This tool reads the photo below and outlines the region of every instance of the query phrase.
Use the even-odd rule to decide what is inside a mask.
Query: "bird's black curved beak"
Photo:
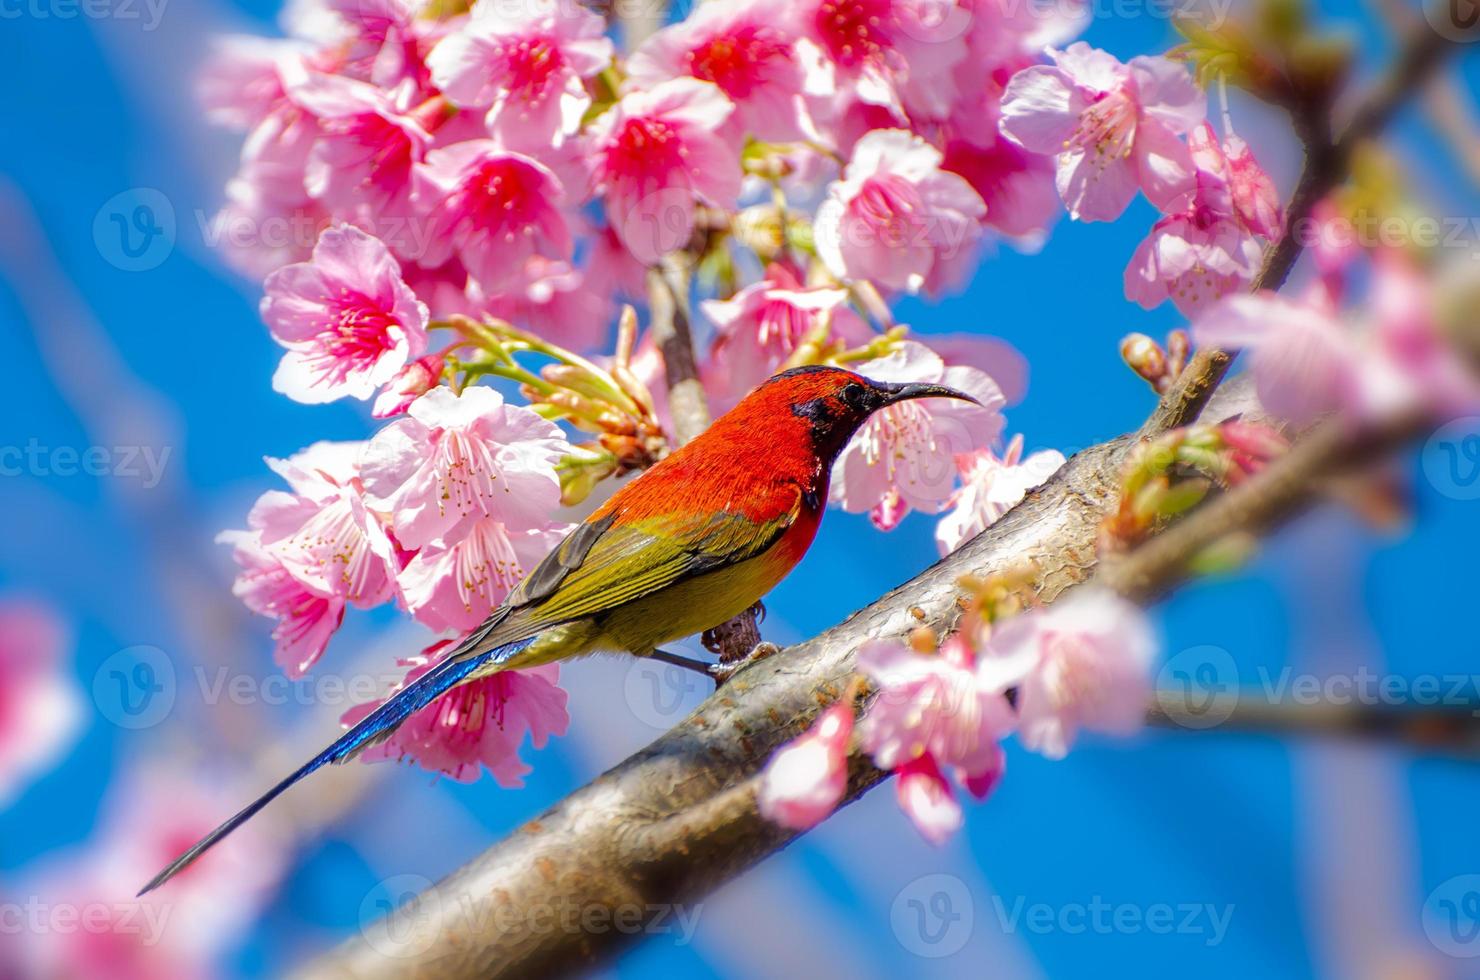
[[[980,406],[979,401],[974,397],[956,389],[944,385],[924,383],[892,383],[876,382],[875,386],[884,396],[885,405],[908,400],[931,397],[941,397],[967,401]]]

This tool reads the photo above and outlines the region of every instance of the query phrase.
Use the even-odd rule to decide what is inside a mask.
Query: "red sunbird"
[[[342,763],[389,736],[406,718],[454,686],[503,670],[525,668],[602,651],[671,658],[660,646],[720,625],[750,608],[792,570],[812,543],[826,502],[832,462],[873,411],[904,400],[938,396],[975,401],[968,395],[939,384],[876,382],[839,368],[815,366],[788,370],[764,382],[702,434],[623,487],[565,538],[479,627],[462,640],[436,667],[394,695],[316,756],[190,848],[146,885],[140,895],[163,884],[296,782],[328,763]]]

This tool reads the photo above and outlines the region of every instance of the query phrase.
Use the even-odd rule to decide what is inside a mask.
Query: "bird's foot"
[[[758,643],[741,659],[714,664],[707,669],[715,681],[717,687],[721,686],[742,670],[779,652],[779,647],[773,643],[763,641]]]

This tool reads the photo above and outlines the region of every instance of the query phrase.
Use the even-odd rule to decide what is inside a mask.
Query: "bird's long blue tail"
[[[140,896],[162,885],[197,859],[205,852],[256,814],[290,787],[325,765],[349,760],[359,751],[391,733],[409,716],[490,662],[498,663],[508,660],[534,642],[532,638],[505,645],[474,656],[458,659],[459,650],[455,650],[438,665],[387,700],[328,747],[222,824],[186,851],[141,889]],[[481,630],[462,644],[462,648],[469,648],[487,630]]]

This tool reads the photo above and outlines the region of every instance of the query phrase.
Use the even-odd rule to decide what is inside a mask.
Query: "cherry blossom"
[[[306,79],[290,88],[289,96],[318,119],[320,132],[307,161],[303,182],[310,196],[328,206],[339,217],[350,218],[367,227],[388,226],[393,218],[403,220],[413,215],[410,200],[414,164],[422,160],[432,138],[425,123],[396,102],[389,94],[370,84],[342,76],[311,72]]]
[[[901,808],[924,838],[932,844],[941,845],[962,827],[964,820],[962,809],[949,783],[932,756],[923,755],[898,768],[895,780],[896,798]]]
[[[828,337],[853,347],[867,342],[873,333],[849,307],[848,290],[832,286],[805,287],[792,268],[775,262],[767,268],[764,278],[740,290],[728,300],[704,300],[700,306],[706,316],[717,328],[711,351],[715,387],[724,393],[721,404],[730,405],[778,369],[797,348],[802,339],[819,326],[828,325]]]
[[[827,199],[819,209],[814,227],[817,252],[835,276],[869,280],[881,287],[918,292],[939,267],[969,256],[972,243],[981,235],[978,223],[986,207],[968,183],[957,174],[941,170],[942,154],[923,140],[904,130],[877,130],[860,139],[840,181],[831,184]]]
[[[1029,67],[1017,73],[1007,85],[1002,104],[1002,132],[1027,150],[1056,157],[1058,192],[1073,218],[1086,221],[1113,220],[1123,212],[1139,188],[1155,206],[1165,208],[1191,189],[1193,172],[1189,151],[1180,138],[1205,118],[1205,98],[1183,66],[1161,57],[1136,57],[1128,64],[1078,41],[1062,51],[1050,50],[1054,64]]]
[[[721,208],[734,207],[742,184],[737,148],[721,131],[735,106],[714,84],[687,77],[663,82],[649,89],[629,93],[591,125],[593,191],[604,193],[609,223],[626,246],[640,259],[649,263],[675,248],[687,245],[693,229],[693,205],[698,202]]]
[[[409,363],[388,382],[374,403],[372,409],[372,417],[385,418],[403,414],[412,402],[437,384],[444,370],[445,362],[442,356],[433,354],[425,356]]]
[[[568,728],[567,693],[558,686],[559,666],[554,664],[515,671],[504,671],[456,686],[413,714],[387,740],[364,751],[361,758],[367,762],[409,758],[428,771],[442,772],[461,782],[474,781],[485,768],[502,788],[520,787],[531,768],[520,759],[519,751],[526,734],[535,750],[544,747],[551,736],[563,736]],[[435,666],[450,647],[451,641],[440,641],[416,657],[401,661],[410,670],[396,691],[418,679]],[[340,721],[348,728],[384,702],[376,701],[352,708]]]
[[[567,533],[571,525],[554,523],[541,527],[514,532],[496,519],[486,517],[473,523],[460,537],[450,542],[434,542],[419,550],[397,577],[407,606],[417,619],[436,631],[470,631],[484,621],[523,578]]]
[[[508,404],[494,388],[473,386],[456,395],[447,387],[436,387],[411,404],[407,416],[382,429],[366,447],[361,465],[366,500],[372,508],[390,515],[396,538],[402,546],[416,551],[435,541],[455,541],[481,518],[494,518],[513,530],[545,528],[561,497],[555,464],[572,450],[558,427],[528,409]]]
[[[937,653],[924,654],[892,642],[876,641],[864,645],[857,654],[858,670],[870,679],[879,692],[860,723],[860,742],[880,768],[897,772],[899,803],[927,839],[938,843],[961,825],[960,807],[942,773],[949,769],[976,798],[984,799],[999,779],[1005,763],[1000,741],[1013,731],[1018,721],[1004,692],[1019,679],[1026,663],[1023,659],[979,659],[959,634],[950,637]]]
[[[262,545],[259,530],[221,532],[216,540],[232,546],[234,559],[240,569],[233,586],[233,592],[251,611],[279,620],[271,635],[275,642],[274,660],[290,678],[301,678],[323,655],[331,638],[342,622],[346,606],[344,598],[315,592],[289,573],[282,559]]]
[[[569,258],[573,241],[562,207],[565,192],[557,176],[536,159],[504,150],[491,140],[471,140],[429,152],[425,163],[416,168],[414,197],[418,208],[429,215],[428,246],[419,261],[428,266],[441,265],[454,253],[483,290],[492,294],[520,275],[526,260],[537,253],[551,258]]]
[[[273,388],[301,402],[325,402],[348,396],[364,400],[425,350],[429,312],[402,279],[400,266],[382,242],[352,226],[338,225],[322,231],[309,262],[288,265],[272,273],[265,282],[261,313],[276,341],[288,348],[273,379]]]
[[[688,76],[714,83],[736,106],[731,122],[762,141],[800,139],[809,123],[803,100],[803,77],[786,23],[790,7],[786,0],[742,0],[736,3],[708,4],[697,7],[688,17],[655,33],[626,60],[629,83],[637,88],[651,88],[674,77]]]
[[[27,782],[46,769],[72,743],[82,717],[80,694],[68,671],[69,646],[66,628],[47,607],[28,601],[8,599],[0,603],[0,670],[5,680],[0,686],[0,803],[7,803],[16,797]]]
[[[1229,296],[1202,314],[1192,325],[1193,342],[1199,346],[1249,350],[1249,365],[1261,405],[1270,413],[1300,428],[1324,414],[1339,409],[1356,409],[1360,404],[1359,351],[1354,334],[1343,326],[1328,307],[1312,302],[1310,298],[1294,299],[1267,292]]]
[[[442,40],[426,59],[436,86],[461,107],[486,108],[487,131],[506,147],[535,153],[548,146],[559,146],[576,133],[591,101],[584,82],[611,62],[613,46],[604,35],[605,21],[595,13],[563,0],[534,0],[513,4],[492,0],[478,0],[463,26]]]
[[[469,289],[469,295],[478,309],[534,332],[547,340],[574,351],[587,351],[604,346],[608,341],[614,310],[613,297],[599,289],[602,283],[592,281],[588,270],[566,261],[537,255],[529,258],[518,271],[519,275],[497,294],[485,296],[476,288]]]
[[[979,369],[963,366],[947,367],[940,357],[919,343],[907,341],[889,355],[853,366],[860,374],[878,381],[941,383],[972,395],[980,404],[944,399],[912,400],[890,405],[873,414],[841,453],[832,471],[832,500],[850,512],[870,512],[876,525],[887,531],[913,508],[933,513],[943,509],[954,491],[954,456],[989,445],[1002,430],[1002,396],[995,382]]]
[[[1238,218],[1228,186],[1219,178],[1199,169],[1195,175],[1196,189],[1186,208],[1160,218],[1137,249],[1124,273],[1125,295],[1149,310],[1169,298],[1185,316],[1194,316],[1221,297],[1245,287],[1257,273],[1263,257],[1263,247]]]
[[[1272,179],[1262,168],[1245,142],[1231,132],[1220,147],[1210,123],[1205,122],[1188,135],[1188,147],[1198,168],[1216,175],[1227,184],[1232,199],[1233,209],[1241,223],[1253,234],[1269,240],[1277,239],[1283,226],[1283,215],[1280,197]]]
[[[285,460],[268,459],[268,465],[290,485],[292,492],[270,491],[261,496],[249,515],[249,525],[258,531],[261,544],[275,554],[292,577],[317,594],[340,597],[349,604],[369,608],[391,597],[393,590],[387,560],[393,551],[378,518],[366,507],[359,482],[359,459],[366,444],[319,442]]]
[[[829,816],[841,800],[846,789],[848,747],[854,728],[854,707],[846,699],[824,710],[804,734],[789,743],[774,755],[763,770],[757,801],[761,814],[774,823],[796,830],[806,830]]]
[[[1158,648],[1151,627],[1140,608],[1108,591],[1085,588],[1049,606],[1029,610],[995,626],[981,655],[981,663],[1001,662],[1000,670],[1010,673],[1022,672],[1017,688],[1018,736],[1024,746],[1053,759],[1064,757],[1081,729],[1128,736],[1141,728],[1152,687],[1150,673]]]
[[[899,120],[910,114],[937,116],[944,114],[957,92],[953,70],[967,55],[967,43],[963,27],[971,14],[954,0],[806,0],[794,8],[799,53],[806,72],[806,91],[844,107],[854,101],[885,107]]]
[[[956,456],[956,462],[962,484],[949,501],[950,511],[937,524],[936,539],[942,555],[948,554],[993,524],[1024,497],[1028,491],[1041,485],[1065,463],[1064,455],[1055,450],[1043,450],[1022,458],[1023,437],[1016,435],[999,458],[990,448]]]

